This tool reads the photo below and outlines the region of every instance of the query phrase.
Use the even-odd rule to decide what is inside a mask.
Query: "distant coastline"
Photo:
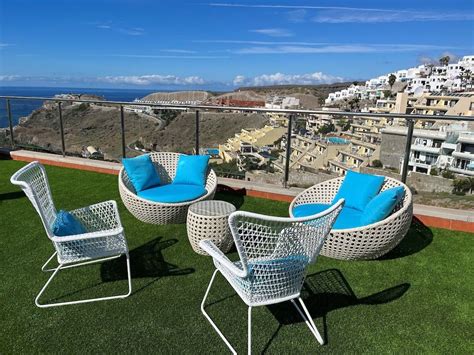
[[[137,98],[141,98],[153,92],[169,92],[172,90],[140,89],[120,89],[98,88],[82,88],[60,87],[5,87],[0,87],[0,95],[5,96],[23,96],[46,97],[52,97],[57,94],[71,93],[84,94],[92,94],[102,96],[109,101],[132,101]],[[20,118],[28,116],[32,112],[42,106],[43,102],[38,100],[16,100],[11,102],[13,124],[17,125]],[[8,127],[8,118],[6,110],[6,104],[5,100],[0,100],[0,128]]]

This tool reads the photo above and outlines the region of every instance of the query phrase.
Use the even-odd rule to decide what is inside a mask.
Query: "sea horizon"
[[[0,96],[18,96],[41,97],[49,98],[59,94],[90,94],[104,97],[108,101],[119,101],[130,102],[138,98],[142,98],[147,95],[156,92],[171,92],[175,90],[145,89],[111,88],[88,88],[66,87],[46,87],[40,86],[36,87],[12,86],[2,86],[0,89]],[[41,107],[44,101],[39,100],[11,100],[11,109],[13,125],[17,125],[21,117],[25,117],[35,110]],[[0,100],[0,128],[5,128],[9,126],[8,115],[6,109],[6,100]]]

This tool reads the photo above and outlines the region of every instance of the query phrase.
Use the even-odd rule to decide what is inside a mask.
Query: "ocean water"
[[[0,87],[0,96],[19,96],[52,97],[57,94],[71,93],[82,94],[92,94],[105,97],[106,100],[113,101],[132,101],[137,98],[141,98],[151,93],[160,91],[162,90],[145,89],[124,89],[74,88],[60,87],[56,88],[46,87]],[[15,126],[18,122],[19,118],[29,115],[32,111],[40,107],[44,102],[36,100],[11,100],[11,108],[13,123]],[[6,99],[0,99],[0,128],[8,127],[8,117],[6,109]]]

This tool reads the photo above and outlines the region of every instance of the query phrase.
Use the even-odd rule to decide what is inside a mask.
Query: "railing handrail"
[[[193,109],[198,110],[231,110],[270,113],[301,114],[320,114],[338,116],[363,117],[386,117],[401,118],[407,120],[413,119],[440,120],[469,121],[474,121],[474,116],[464,116],[446,115],[440,116],[436,115],[416,114],[388,113],[357,112],[347,111],[314,110],[292,109],[271,109],[259,107],[226,106],[212,105],[207,105],[165,104],[156,104],[120,101],[96,100],[87,100],[70,98],[54,98],[31,96],[0,96],[0,99],[15,100],[31,100],[61,102],[76,102],[94,104],[103,104],[129,106],[145,106],[154,107],[177,108]]]
[[[126,158],[125,135],[124,106],[141,106],[195,110],[195,122],[196,126],[195,135],[195,153],[199,155],[199,138],[200,110],[218,110],[216,111],[229,110],[247,112],[278,113],[288,114],[288,124],[284,178],[283,184],[287,186],[289,179],[289,175],[291,151],[292,122],[296,115],[306,115],[306,114],[356,117],[387,117],[405,119],[407,126],[407,137],[401,174],[403,183],[406,182],[408,171],[408,165],[410,154],[415,120],[427,120],[436,121],[440,120],[463,121],[474,121],[474,116],[436,115],[391,113],[356,112],[348,111],[314,110],[290,109],[271,109],[259,107],[248,107],[232,106],[176,104],[132,102],[122,101],[94,100],[86,100],[78,98],[23,96],[0,96],[0,99],[5,99],[9,123],[10,137],[12,149],[14,148],[13,126],[12,121],[10,100],[32,100],[58,102],[58,106],[60,125],[60,129],[63,157],[66,154],[63,128],[61,103],[66,102],[73,102],[95,104],[118,105],[120,110],[122,149],[122,156]]]

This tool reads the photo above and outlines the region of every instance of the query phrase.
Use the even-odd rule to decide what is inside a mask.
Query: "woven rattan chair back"
[[[41,164],[36,162],[32,164],[29,164],[15,173],[11,178],[12,184],[20,186],[39,214],[49,239],[53,237],[52,228],[57,212],[52,197],[45,169]]]

